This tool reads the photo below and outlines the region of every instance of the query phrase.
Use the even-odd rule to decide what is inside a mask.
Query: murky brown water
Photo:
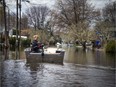
[[[30,63],[26,62],[24,53],[22,53],[21,58],[21,60],[12,60],[12,58],[8,60],[3,61],[2,64],[2,74],[1,83],[2,81],[1,87],[115,87],[115,57],[112,53],[112,55],[106,54],[103,52],[99,51],[95,51],[93,52],[89,50],[85,52],[84,53],[81,49],[76,52],[74,48],[68,48],[64,59],[64,65],[51,64],[47,63]],[[13,57],[12,55],[11,57]]]
[[[77,51],[75,48],[71,47],[72,48],[68,48],[67,47],[65,56],[64,60],[65,62],[70,63],[80,64],[88,66],[88,65],[91,66],[91,65],[94,66],[103,68],[104,67],[115,68],[115,61],[116,63],[115,59],[116,55],[115,54],[111,54],[105,53],[105,52],[101,50],[97,50],[93,51],[89,49],[85,50],[87,51],[82,51],[84,50],[80,48],[79,47]]]

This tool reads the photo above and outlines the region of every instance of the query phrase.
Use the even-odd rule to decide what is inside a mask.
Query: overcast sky
[[[49,7],[53,7],[54,3],[55,5],[55,0],[28,0],[31,2],[29,3],[25,1],[26,2],[22,2],[22,11],[24,11],[31,6],[32,6],[35,5],[33,6],[41,4],[46,5]],[[17,0],[6,0],[6,3],[8,7],[9,7],[12,12],[15,12],[16,10],[16,2],[15,1]],[[23,1],[24,1],[25,0],[23,0]]]
[[[97,8],[103,8],[105,5],[106,4],[110,2],[116,1],[116,0],[90,0],[91,3]]]
[[[54,7],[52,6],[54,5],[56,0],[29,0],[30,2],[30,4],[26,2],[22,2],[22,10],[25,11],[25,9],[29,8],[29,6],[35,5],[42,4],[46,5],[50,7]],[[89,1],[97,8],[103,8],[104,7],[106,3],[108,3],[112,1],[116,1],[114,0],[87,0]],[[14,6],[16,6],[16,2],[13,2],[16,0],[6,0],[6,2],[10,5],[8,5],[12,11],[16,11],[16,7]]]

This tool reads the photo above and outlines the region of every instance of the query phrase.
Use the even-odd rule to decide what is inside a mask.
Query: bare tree
[[[27,9],[27,13],[29,24],[30,25],[34,27],[36,29],[34,30],[39,30],[40,41],[44,42],[47,41],[50,34],[49,35],[51,28],[52,24],[51,26],[51,17],[50,10],[47,6],[43,6],[41,5],[39,6],[35,7],[37,6],[30,7],[32,8]]]
[[[32,7],[27,10],[27,16],[29,17],[29,21],[30,25],[34,26],[35,30],[37,29],[41,29],[45,28],[45,24],[48,16],[49,10],[49,8],[45,6],[37,6],[39,7],[34,6]]]
[[[16,14],[14,13],[10,13],[10,20],[9,18],[10,23],[10,27],[11,29],[16,27]]]
[[[83,41],[84,39],[84,41],[88,40],[87,36],[89,36],[87,32],[89,31],[89,28],[91,25],[92,20],[95,20],[99,14],[99,11],[95,9],[94,8],[89,2],[88,0],[58,0],[56,4],[58,6],[56,7],[58,11],[56,14],[58,16],[55,16],[55,20],[57,21],[57,26],[63,29],[64,29],[65,33],[67,32],[67,34],[70,34],[68,35],[73,37],[74,38],[70,40],[75,40],[77,39],[81,41]]]
[[[28,17],[27,16],[23,14],[21,20],[22,20],[21,23],[22,29],[28,29]]]
[[[0,27],[2,27],[4,22],[2,21],[4,21],[3,18],[3,7],[0,7]]]
[[[103,36],[104,38],[102,39],[109,39],[111,35],[115,34],[113,35],[115,35],[116,31],[115,26],[116,28],[116,1],[106,4],[106,6],[102,9],[101,20],[97,21],[95,28],[97,33],[98,31],[98,34]]]
[[[106,5],[103,9],[103,16],[102,14],[104,21],[107,21],[113,25],[111,26],[115,26],[116,20],[116,1],[112,2],[107,4]]]

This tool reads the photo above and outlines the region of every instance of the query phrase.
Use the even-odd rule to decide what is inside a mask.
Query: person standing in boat
[[[39,52],[38,41],[38,35],[34,35],[33,38],[31,51],[34,52]]]

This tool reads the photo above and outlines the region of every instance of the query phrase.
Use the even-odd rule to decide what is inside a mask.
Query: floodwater
[[[66,49],[66,52],[63,65],[58,64],[40,63],[30,63],[26,62],[24,53],[21,53],[21,59],[19,60],[15,60],[11,58],[11,59],[3,61],[2,63],[1,78],[1,87],[115,87],[115,55],[107,54],[103,52],[98,50],[93,52],[93,51],[90,50],[84,51],[80,49],[76,50],[72,47]],[[11,57],[15,56],[14,55],[14,53],[12,53],[13,56],[9,56]]]
[[[96,50],[92,51],[92,50],[88,48],[86,51],[82,51],[84,50],[81,48],[76,49],[72,47],[71,48],[67,48],[66,51],[65,57],[64,60],[65,62],[70,63],[81,64],[82,65],[96,67],[101,68],[105,67],[103,68],[115,68],[115,64],[116,60],[115,62],[115,56],[116,58],[115,54],[110,54],[106,53],[102,50],[98,50],[100,49]]]

